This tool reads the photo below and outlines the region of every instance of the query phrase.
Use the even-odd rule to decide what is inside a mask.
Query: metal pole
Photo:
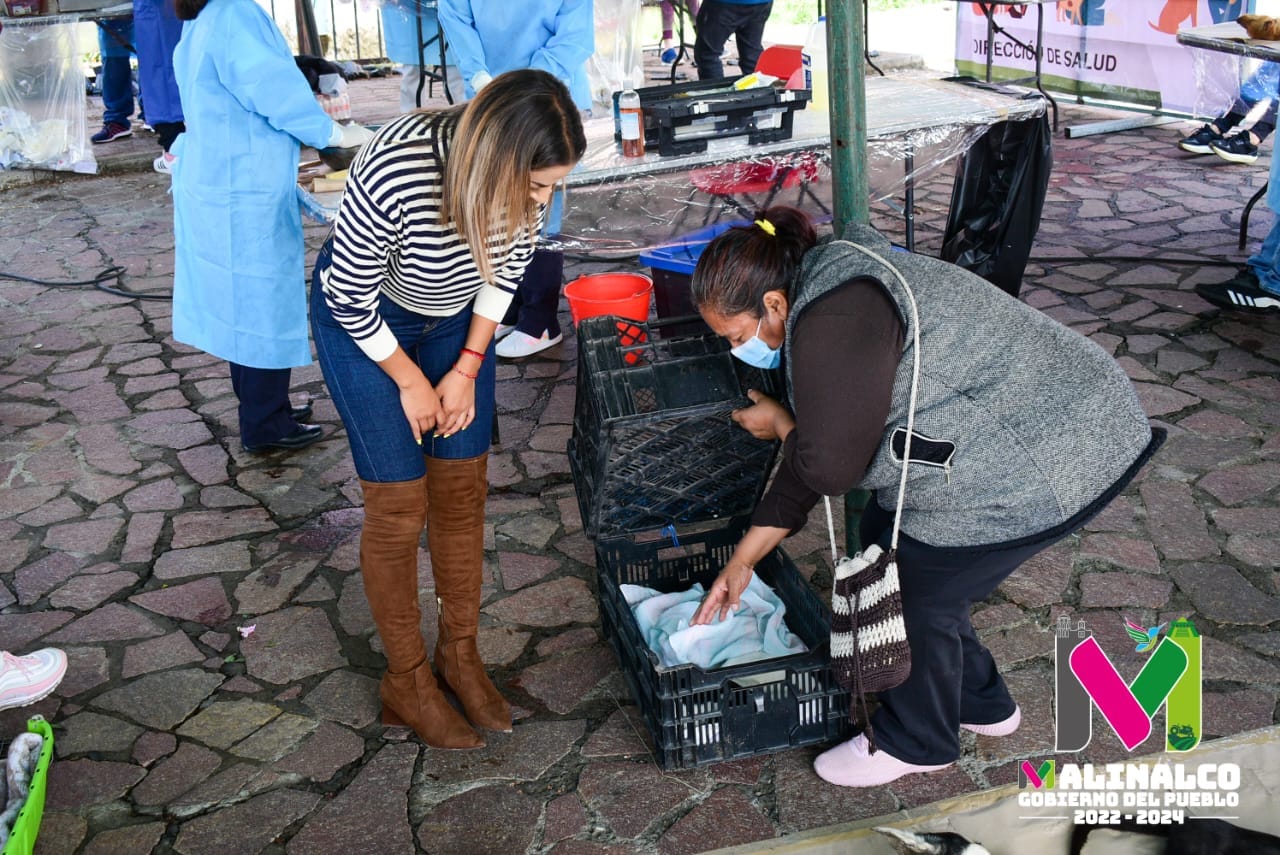
[[[831,133],[831,150],[835,209],[834,213],[836,233],[841,233],[847,224],[869,222],[869,186],[865,167],[866,157],[866,132],[864,11],[861,3],[829,3],[827,22],[829,102]]]
[[[828,66],[831,154],[834,191],[834,230],[838,237],[850,223],[869,223],[869,186],[866,167],[866,108],[865,87],[866,21],[864,4],[857,2],[834,2],[827,5]],[[868,491],[855,489],[845,495],[846,549],[849,555],[857,553],[861,547],[857,523],[869,497]]]

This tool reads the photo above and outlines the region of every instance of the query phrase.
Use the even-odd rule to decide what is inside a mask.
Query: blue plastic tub
[[[716,223],[679,238],[672,242],[641,253],[638,260],[652,269],[656,310],[656,318],[663,319],[697,314],[690,296],[691,277],[701,253],[712,239],[732,226],[745,225],[746,221],[736,220]],[[705,333],[709,330],[699,319],[685,324],[676,324],[662,327],[662,333],[666,335],[679,335]]]

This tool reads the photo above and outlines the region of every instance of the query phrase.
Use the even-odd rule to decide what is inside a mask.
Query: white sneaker
[[[0,710],[27,705],[43,698],[52,692],[64,677],[67,667],[67,659],[64,652],[56,648],[45,648],[21,657],[0,650]]]
[[[510,325],[499,323],[496,328],[494,336],[494,341],[500,341],[510,333],[515,330],[516,326],[515,324]]]
[[[168,152],[164,152],[153,161],[153,167],[155,172],[165,174],[172,174],[173,166],[177,160],[176,156]]]
[[[545,330],[540,338],[535,338],[517,330],[515,330],[501,340],[497,345],[495,349],[497,356],[505,358],[523,358],[542,351],[559,343],[563,340],[563,333],[550,338]]]

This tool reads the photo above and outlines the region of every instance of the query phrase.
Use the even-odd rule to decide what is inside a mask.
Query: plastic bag
[[[1022,277],[1038,227],[1052,167],[1052,136],[1046,114],[1032,119],[996,123],[966,153],[958,166],[940,257],[981,276],[1015,297],[1020,293]]]
[[[644,78],[640,29],[641,0],[597,0],[594,4],[595,52],[588,62],[588,76],[593,102],[593,113],[598,116],[612,115],[612,92],[622,90],[624,79],[643,82]]]
[[[78,17],[56,16],[31,20],[7,19],[0,33],[0,168],[35,168],[92,173],[97,173],[97,165],[88,141],[84,76],[81,70],[77,46]]]

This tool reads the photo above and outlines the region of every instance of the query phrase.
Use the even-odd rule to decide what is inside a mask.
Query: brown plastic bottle
[[[619,97],[619,108],[623,157],[639,157],[645,154],[643,117],[640,98],[629,79],[624,81],[624,88]]]

